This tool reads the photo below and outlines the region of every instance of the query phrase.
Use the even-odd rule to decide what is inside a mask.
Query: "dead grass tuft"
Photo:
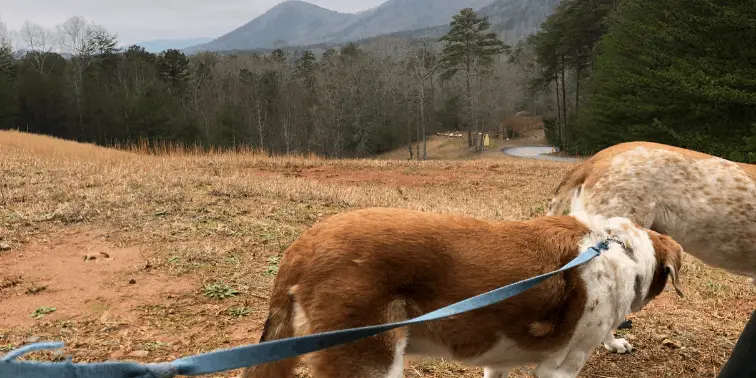
[[[98,268],[124,260],[112,250],[136,248],[139,254],[130,265],[101,277],[100,295],[82,301],[81,307],[65,306],[67,296],[78,294],[61,291],[60,277],[51,276],[48,280],[29,280],[25,277],[0,276],[0,300],[29,297],[40,310],[32,324],[0,328],[0,348],[5,350],[33,340],[63,340],[76,361],[102,361],[113,358],[155,362],[258,340],[266,313],[268,296],[282,251],[306,229],[322,218],[348,209],[385,206],[470,215],[488,219],[517,220],[542,215],[554,189],[570,164],[509,158],[416,162],[366,159],[334,160],[304,156],[272,157],[250,150],[204,152],[199,149],[168,145],[118,150],[5,130],[0,133],[0,240],[14,247],[10,252],[0,251],[0,264],[21,264],[41,247],[74,249],[104,248],[115,257],[88,261],[78,257],[75,264],[90,264],[94,276]],[[753,309],[754,291],[746,280],[706,266],[688,256],[683,276],[687,296],[682,300],[667,292],[634,318],[636,328],[628,332],[639,351],[629,356],[614,356],[598,348],[583,373],[583,377],[715,377]],[[480,377],[482,372],[445,361],[419,360],[407,365],[406,377]],[[159,292],[161,283],[174,283],[175,290],[169,293]],[[72,246],[71,239],[84,232],[94,234]],[[525,377],[530,371],[524,367],[512,376]],[[665,340],[679,343],[680,348],[665,347]],[[125,297],[127,290],[137,290],[138,297]],[[60,358],[41,352],[35,358]],[[127,308],[112,298],[137,305]]]

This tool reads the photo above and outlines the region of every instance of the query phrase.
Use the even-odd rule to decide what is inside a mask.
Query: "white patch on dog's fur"
[[[398,343],[394,352],[394,359],[388,372],[385,378],[403,378],[404,360],[405,351],[407,344],[407,338],[403,336]]]
[[[627,353],[632,351],[633,349],[632,345],[628,341],[623,338],[615,338],[612,332],[608,332],[606,336],[604,342],[604,348],[609,351],[621,354]]]
[[[638,229],[626,218],[616,217],[609,218],[587,214],[581,207],[581,201],[578,196],[574,202],[575,217],[585,223],[593,231],[581,242],[580,250],[584,250],[605,239],[612,238],[621,243],[609,243],[609,249],[580,268],[587,291],[586,307],[571,339],[567,346],[549,362],[539,365],[537,372],[539,376],[575,377],[581,369],[591,350],[604,341],[606,348],[618,352],[631,350],[632,346],[624,340],[613,340],[612,330],[622,322],[628,314],[641,309],[633,308],[636,295],[635,285],[636,275],[641,279],[641,294],[645,299],[652,281],[656,264],[656,257],[653,245],[647,233]],[[632,259],[625,248],[632,253]]]
[[[503,370],[487,368],[484,368],[484,374],[483,378],[508,378],[509,374],[509,370]]]

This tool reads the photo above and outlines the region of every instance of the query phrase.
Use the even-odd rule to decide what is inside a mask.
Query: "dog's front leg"
[[[632,345],[626,340],[623,338],[615,338],[615,337],[611,330],[610,330],[605,337],[603,344],[605,349],[609,351],[621,354],[628,353],[632,351],[633,349]]]
[[[487,367],[485,368],[484,369],[484,373],[483,378],[508,378],[509,376],[509,369],[501,369],[497,368],[497,369]]]
[[[569,352],[561,362],[557,362],[558,359],[543,362],[536,367],[535,375],[539,378],[576,378],[582,369],[589,355],[588,351],[575,346],[575,348]]]

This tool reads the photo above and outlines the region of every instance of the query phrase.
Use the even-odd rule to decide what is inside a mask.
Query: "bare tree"
[[[10,35],[6,26],[7,25],[0,20],[0,74],[7,73],[12,69],[13,63],[13,47]]]
[[[12,37],[7,27],[6,23],[0,20],[0,46],[9,49],[13,50],[11,49],[13,48]]]
[[[34,65],[38,72],[44,76],[47,72],[46,61],[50,54],[59,47],[59,41],[58,37],[54,31],[42,27],[36,24],[26,21],[21,28],[19,32],[21,41],[25,50],[34,54],[30,55],[33,59]]]
[[[420,114],[420,120],[419,127],[423,145],[422,160],[426,160],[427,156],[426,115],[425,111],[426,97],[426,84],[433,76],[441,65],[441,61],[437,57],[434,51],[433,51],[427,38],[420,39],[420,46],[412,50],[410,56],[411,61],[410,66],[415,78],[418,82],[418,98]]]
[[[94,62],[97,57],[102,55],[107,52],[115,50],[116,39],[115,35],[110,35],[105,28],[90,22],[79,16],[68,18],[63,24],[58,26],[58,30],[59,42],[64,52],[71,54],[72,62],[75,71],[71,77],[77,111],[80,125],[83,125],[83,119],[81,105],[82,87],[83,75],[87,68]]]

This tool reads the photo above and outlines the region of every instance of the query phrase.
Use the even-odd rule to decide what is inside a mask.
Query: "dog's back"
[[[270,313],[262,341],[333,330],[392,322],[414,317],[514,282],[556,270],[577,256],[580,250],[589,246],[585,238],[594,231],[572,216],[544,217],[524,222],[491,222],[465,217],[395,209],[365,209],[337,215],[312,227],[290,246],[281,262],[271,298]],[[596,319],[588,330],[584,324],[579,332],[596,337],[595,327],[602,326],[608,330],[612,304],[589,298],[581,268],[555,276],[522,294],[490,307],[447,319],[387,332],[368,339],[310,354],[305,358],[317,377],[401,377],[403,354],[447,357],[481,366],[542,361],[548,354],[565,349],[571,341],[588,307]],[[247,369],[245,378],[291,378],[294,360]],[[608,279],[619,271],[616,265],[603,270],[605,277],[592,273],[592,280]],[[634,280],[626,278],[623,288],[613,287],[633,295]],[[645,282],[650,285],[651,277],[646,274]],[[604,337],[599,333],[596,344]]]
[[[689,252],[710,265],[723,268],[735,273],[756,276],[756,166],[732,162],[695,151],[649,142],[634,142],[615,145],[599,152],[567,173],[559,186],[549,207],[548,215],[570,213],[575,205],[584,206],[588,212],[610,216],[628,217],[641,226],[672,236]]]

